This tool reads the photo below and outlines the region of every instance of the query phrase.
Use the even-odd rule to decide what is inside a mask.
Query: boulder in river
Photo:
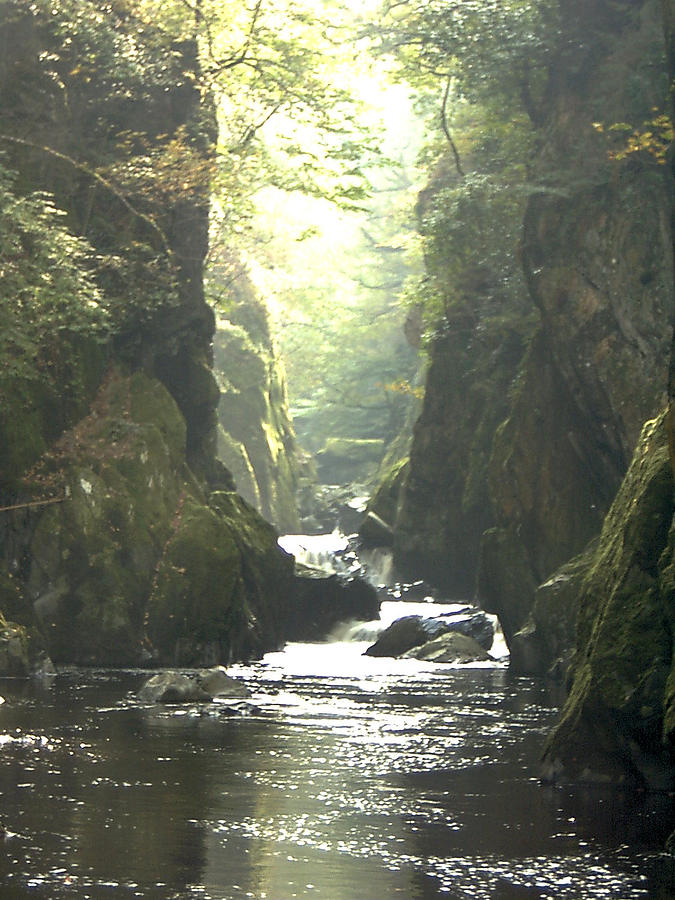
[[[29,675],[31,670],[31,662],[29,654],[29,641],[26,629],[19,625],[0,619],[0,675],[13,677]]]
[[[407,616],[398,619],[382,632],[377,641],[365,651],[365,655],[380,657],[400,657],[414,648],[419,647],[449,632],[454,632],[473,638],[485,651],[491,646],[494,633],[492,622],[481,610],[466,615],[466,612],[429,618],[415,615]]]
[[[170,670],[156,674],[147,680],[138,692],[139,699],[149,702],[162,703],[176,703],[209,702],[215,699],[241,700],[250,697],[250,691],[239,681],[227,675],[223,666],[200,671],[189,675]]]
[[[295,602],[286,624],[286,632],[290,640],[302,641],[321,640],[340,622],[353,621],[370,621],[379,617],[379,601],[376,590],[362,578],[342,576],[309,566],[296,566],[297,572],[295,583]]]
[[[420,646],[415,647],[403,654],[404,658],[411,658],[439,663],[465,663],[488,660],[491,658],[484,648],[473,638],[467,635],[456,632],[446,632],[446,633]]]

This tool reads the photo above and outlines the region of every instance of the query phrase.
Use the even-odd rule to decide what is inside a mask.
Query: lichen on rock
[[[675,759],[672,742],[672,652],[671,609],[673,593],[673,478],[662,416],[646,424],[629,470],[606,518],[596,549],[592,553],[579,595],[576,649],[570,673],[570,693],[560,720],[546,746],[543,766],[548,777],[588,780],[631,781],[660,788],[675,784]]]

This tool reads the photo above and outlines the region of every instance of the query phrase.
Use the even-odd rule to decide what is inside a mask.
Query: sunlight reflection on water
[[[156,707],[139,704],[133,696],[145,673],[70,673],[46,688],[31,683],[3,682],[2,693],[8,701],[0,710],[0,790],[6,833],[4,859],[0,856],[0,898],[10,900],[101,900],[136,897],[152,900],[265,900],[380,900],[396,896],[412,900],[528,900],[535,898],[634,900],[667,896],[654,822],[663,820],[663,810],[605,791],[577,794],[540,785],[535,774],[540,748],[555,715],[544,686],[528,679],[513,680],[502,662],[472,668],[361,656],[367,642],[336,642],[292,645],[249,666],[233,666],[230,671],[253,691],[250,715],[235,719],[218,704]]]

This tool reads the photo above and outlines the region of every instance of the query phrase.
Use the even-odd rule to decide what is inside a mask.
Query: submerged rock
[[[243,684],[227,675],[224,667],[217,667],[188,675],[173,671],[165,671],[152,676],[140,689],[137,695],[140,700],[157,703],[175,703],[208,702],[218,699],[238,700],[250,697],[251,693]]]
[[[456,632],[448,632],[431,641],[410,650],[403,654],[403,658],[411,658],[439,663],[466,663],[478,661],[485,661],[491,658],[484,648],[472,637]]]
[[[451,615],[428,618],[416,615],[406,616],[397,620],[384,630],[375,643],[365,651],[365,655],[380,657],[401,657],[414,648],[418,648],[443,635],[451,633],[469,637],[484,651],[491,646],[494,635],[492,623],[485,614],[479,611],[468,615]]]

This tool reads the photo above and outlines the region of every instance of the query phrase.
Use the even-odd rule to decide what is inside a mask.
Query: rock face
[[[593,540],[584,552],[559,568],[550,579],[536,589],[533,603],[523,626],[513,634],[510,646],[510,667],[519,674],[546,676],[557,681],[563,681],[567,673],[575,643],[579,596],[583,582],[596,551],[596,540]]]
[[[244,271],[239,267],[237,277],[231,285],[227,316],[219,319],[214,340],[214,365],[221,391],[218,407],[218,455],[234,477],[237,489],[264,517],[284,533],[298,533],[300,529],[297,495],[301,480],[302,454],[296,440],[288,408],[286,378],[283,364],[273,339],[267,310]]]
[[[526,319],[507,323],[487,313],[473,320],[459,314],[433,342],[422,411],[414,427],[409,459],[398,495],[395,519],[386,521],[394,527],[394,556],[397,569],[404,574],[422,578],[460,596],[473,596],[481,535],[494,522],[487,487],[487,470],[494,431],[507,412],[509,389],[523,353],[525,336],[530,327]]]
[[[486,607],[499,614],[508,609],[507,641],[524,625],[529,609],[516,585],[516,593],[501,590],[512,554],[527,561],[535,585],[549,579],[558,566],[582,551],[601,525],[633,451],[642,423],[662,406],[672,325],[673,285],[669,192],[664,189],[664,169],[646,159],[611,163],[606,135],[593,130],[600,109],[602,122],[645,120],[662,98],[658,73],[663,55],[661,9],[653,3],[626,4],[609,16],[600,2],[585,4],[568,3],[566,64],[551,74],[547,141],[540,160],[542,172],[553,165],[565,196],[543,191],[531,198],[526,211],[522,255],[529,290],[540,315],[540,325],[528,356],[511,413],[496,435],[490,466],[491,494],[500,538],[483,544],[480,598]],[[654,77],[643,66],[645,59],[654,59]]]
[[[186,424],[171,396],[158,382],[144,375],[115,372],[107,379],[91,414],[63,438],[33,477],[59,484],[65,501],[46,508],[32,532],[28,553],[30,564],[24,592],[35,608],[55,662],[114,664],[135,664],[151,660],[167,665],[203,665],[256,655],[283,640],[281,621],[292,591],[293,561],[277,547],[275,530],[236,494],[216,491],[207,496],[185,465]]]
[[[605,521],[597,546],[586,555],[578,602],[577,644],[570,675],[570,692],[559,723],[550,738],[544,756],[545,773],[551,778],[628,782],[671,790],[675,782],[675,677],[673,673],[672,629],[675,592],[675,542],[673,480],[663,416],[646,424],[633,461]]]
[[[9,189],[26,194],[49,192],[65,237],[89,242],[85,273],[107,313],[106,328],[93,336],[80,325],[47,335],[43,356],[26,376],[18,377],[10,366],[0,366],[0,504],[0,585],[6,671],[36,669],[45,651],[58,663],[205,665],[256,656],[284,642],[295,589],[292,559],[277,547],[275,530],[234,489],[232,478],[216,454],[219,389],[211,367],[214,315],[204,296],[203,265],[208,243],[209,175],[216,132],[214,111],[201,87],[196,42],[174,42],[122,3],[103,16],[78,19],[77,5],[7,1],[0,19],[0,136],[4,165],[15,173]],[[232,390],[257,417],[258,443],[235,434],[235,411],[228,441],[243,460],[256,465],[255,483],[261,508],[286,528],[297,522],[292,503],[294,484],[290,426],[284,417],[284,385],[273,369],[269,339],[254,332],[262,326],[251,305],[251,323],[231,322],[228,350],[233,371],[243,379]]]
[[[296,579],[293,605],[286,624],[288,632],[294,639],[307,641],[320,640],[339,623],[353,620],[360,621],[370,621],[379,618],[379,608],[380,602],[375,589],[367,582],[360,578],[344,578],[336,574],[327,575],[323,570],[310,571],[304,566]]]

